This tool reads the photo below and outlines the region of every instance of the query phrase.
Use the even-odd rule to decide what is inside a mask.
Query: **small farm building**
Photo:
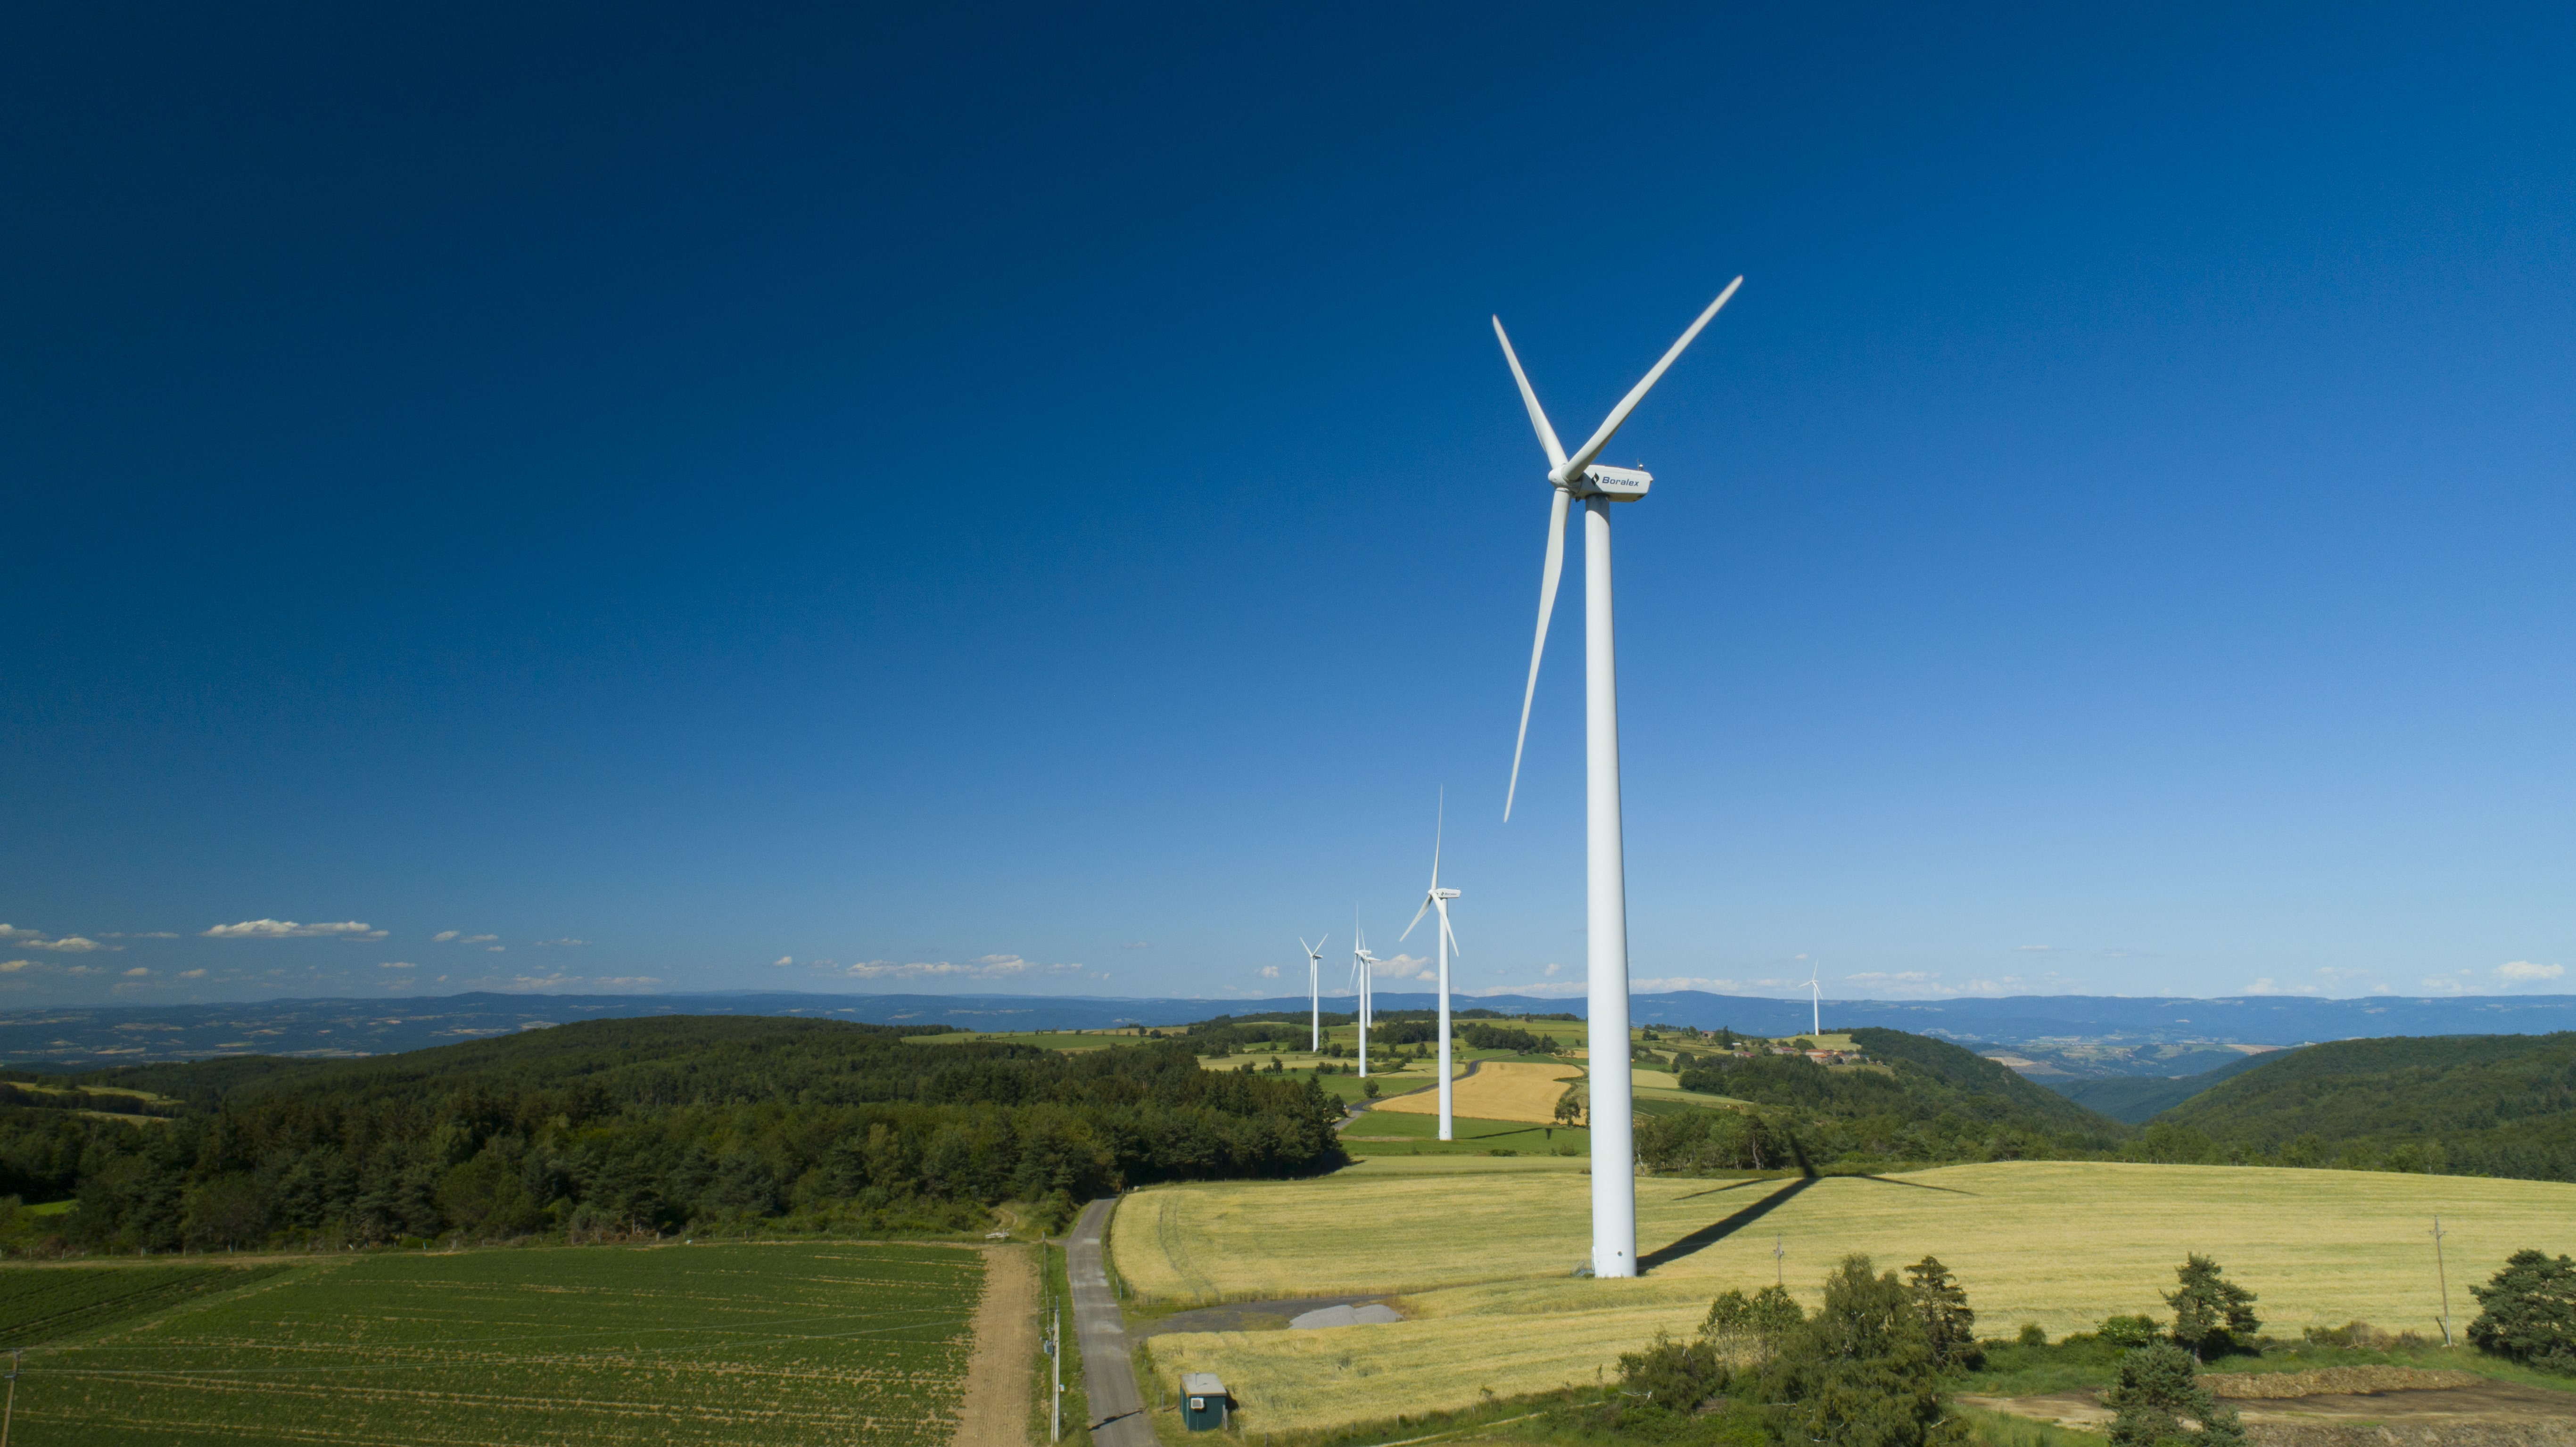
[[[1229,1400],[1221,1380],[1213,1373],[1185,1373],[1182,1378],[1184,1424],[1189,1431],[1222,1430],[1226,1424]]]

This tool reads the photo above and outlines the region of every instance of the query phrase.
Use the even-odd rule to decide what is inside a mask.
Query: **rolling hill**
[[[2147,1135],[2202,1136],[2217,1147],[2286,1164],[2337,1165],[2551,1180],[2576,1180],[2576,1031],[2537,1036],[2459,1036],[2352,1040],[2321,1044],[2279,1057],[2189,1098],[2156,1117]]]
[[[2220,1084],[2263,1065],[2284,1058],[2283,1052],[2268,1052],[2260,1055],[2236,1056],[2224,1064],[2193,1074],[2169,1077],[2124,1076],[2049,1082],[2049,1087],[2073,1101],[2099,1113],[2130,1124],[2140,1124]]]

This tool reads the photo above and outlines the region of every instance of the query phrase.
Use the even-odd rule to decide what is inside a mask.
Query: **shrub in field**
[[[2252,1309],[2255,1293],[2223,1278],[2222,1269],[2212,1258],[2192,1252],[2177,1270],[2178,1288],[2163,1297],[2175,1313],[2172,1339],[2199,1360],[2249,1345],[2260,1324]]]
[[[2126,1350],[2132,1350],[2152,1344],[2163,1334],[2161,1326],[2154,1318],[2143,1315],[2114,1315],[2101,1322],[2096,1333],[2099,1340],[2106,1344]]]
[[[1931,1447],[1968,1441],[1968,1426],[1946,1408],[1940,1367],[1914,1297],[1892,1272],[1873,1276],[1870,1258],[1853,1254],[1826,1280],[1821,1307],[1803,1325],[1783,1336],[1775,1353],[1758,1371],[1757,1399],[1772,1416],[1771,1431],[1783,1441],[1832,1447]]]
[[[2471,1342],[2482,1350],[2563,1374],[2576,1375],[2576,1262],[2563,1254],[2553,1258],[2538,1250],[2517,1251],[2487,1285],[2470,1287],[2482,1310],[2467,1331]]]
[[[2113,1447],[2241,1447],[2245,1440],[2236,1412],[2220,1403],[2198,1379],[2195,1358],[2171,1344],[2155,1343],[2130,1353],[2121,1362],[2118,1379],[2102,1398],[2115,1414],[2108,1434]],[[2196,1431],[2182,1425],[2185,1418],[2199,1425]]]
[[[2020,1327],[2016,1340],[2019,1345],[2027,1347],[2043,1346],[2047,1344],[2047,1332],[2036,1322],[2027,1322]]]
[[[1699,1337],[1731,1359],[1750,1359],[1768,1356],[1785,1335],[1805,1323],[1805,1314],[1783,1288],[1777,1285],[1762,1289],[1748,1299],[1740,1289],[1730,1289],[1715,1298],[1699,1330]]]

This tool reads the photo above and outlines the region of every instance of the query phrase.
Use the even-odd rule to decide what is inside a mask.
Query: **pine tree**
[[[2541,1251],[2528,1249],[2516,1252],[2488,1284],[2469,1288],[2483,1308],[2466,1333],[2472,1343],[2481,1349],[2552,1371],[2576,1375],[2576,1262],[2563,1254],[2553,1259]]]
[[[2251,1309],[2256,1294],[2223,1278],[2220,1265],[2210,1258],[2193,1252],[2177,1270],[2178,1290],[2163,1297],[2176,1314],[2172,1335],[2176,1343],[2188,1349],[2196,1362],[2225,1352],[2251,1340],[2261,1324]]]
[[[1758,1400],[1775,1404],[1774,1435],[1782,1441],[1826,1447],[1965,1447],[1968,1425],[1947,1410],[1941,1374],[1913,1299],[1894,1272],[1873,1276],[1868,1257],[1853,1255],[1826,1280],[1823,1306],[1796,1330],[1788,1333],[1761,1372]]]
[[[2242,1447],[2245,1439],[2236,1411],[2219,1403],[2198,1379],[2195,1359],[2175,1346],[2158,1342],[2124,1356],[2117,1381],[2102,1398],[2115,1414],[2108,1433],[2112,1447]],[[2196,1432],[2182,1425],[2186,1417],[2199,1425]]]
[[[1945,1266],[1929,1254],[1922,1261],[1906,1268],[1909,1293],[1913,1296],[1936,1360],[1944,1369],[1964,1365],[1976,1354],[1975,1313],[1967,1304],[1966,1294]]]

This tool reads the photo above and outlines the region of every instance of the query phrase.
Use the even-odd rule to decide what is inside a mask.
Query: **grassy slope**
[[[961,1392],[983,1259],[970,1251],[912,1246],[740,1245],[385,1254],[305,1265],[284,1278],[32,1358],[15,1410],[28,1439],[60,1444],[154,1443],[172,1447],[287,1439],[316,1444],[451,1441],[464,1420],[478,1443],[909,1443],[945,1447]]]
[[[2220,1142],[2241,1141],[2273,1147],[2313,1133],[2330,1147],[2359,1141],[2386,1147],[2440,1140],[2456,1164],[2476,1152],[2522,1153],[2576,1174],[2576,1031],[2536,1036],[2399,1037],[2335,1042],[2304,1048],[2172,1108],[2161,1120],[2205,1132]]]
[[[2270,1052],[2260,1055],[2236,1057],[2216,1068],[2181,1077],[2124,1076],[2066,1081],[2050,1087],[2078,1104],[2125,1123],[2140,1124],[2220,1084],[2261,1066],[2287,1058],[2285,1052]]]
[[[1588,1182],[1572,1160],[1373,1159],[1317,1181],[1156,1187],[1127,1198],[1117,1239],[1119,1269],[1144,1294],[1191,1301],[1401,1290],[1411,1321],[1345,1332],[1201,1334],[1156,1338],[1165,1370],[1217,1370],[1246,1402],[1247,1431],[1374,1419],[1396,1398],[1423,1408],[1468,1405],[1484,1386],[1506,1395],[1586,1382],[1660,1327],[1687,1334],[1717,1290],[1771,1284],[1778,1241],[1789,1287],[1812,1306],[1817,1281],[1846,1252],[1866,1252],[1887,1268],[1935,1253],[1960,1276],[1987,1332],[2006,1333],[2031,1320],[2058,1337],[2112,1314],[2153,1311],[2185,1252],[2204,1249],[2261,1297],[2257,1310],[2279,1331],[2359,1319],[2422,1330],[2438,1306],[2426,1225],[2434,1209],[2444,1213],[2455,1297],[2520,1247],[2576,1251],[2576,1186],[2373,1173],[2040,1162],[1949,1167],[1882,1179],[1711,1181],[1644,1177],[1638,1183],[1639,1243],[1647,1252],[1733,1221],[1707,1248],[1662,1263],[1634,1283],[1569,1279],[1588,1242]]]

